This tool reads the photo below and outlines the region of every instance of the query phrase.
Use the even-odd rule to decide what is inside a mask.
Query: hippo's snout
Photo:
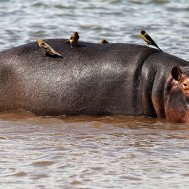
[[[183,72],[179,67],[175,66],[174,66],[171,71],[171,75],[169,79],[165,94],[165,111],[166,117],[169,121],[170,120],[178,122],[189,122],[189,72]]]

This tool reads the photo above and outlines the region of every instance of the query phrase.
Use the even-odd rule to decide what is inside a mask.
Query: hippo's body
[[[161,117],[166,117],[166,102],[167,96],[165,96],[170,85],[169,77],[173,66],[178,66],[182,68],[189,68],[189,63],[176,57],[155,49],[133,44],[97,44],[80,42],[78,48],[72,48],[62,39],[54,39],[50,40],[44,40],[57,51],[63,55],[63,59],[44,56],[36,42],[31,43],[0,52],[0,111],[19,110],[29,111],[37,115],[78,115],[82,114],[93,115],[127,115],[138,116]]]

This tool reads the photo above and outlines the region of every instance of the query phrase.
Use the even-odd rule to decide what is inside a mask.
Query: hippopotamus
[[[40,116],[79,115],[83,114],[88,115],[116,115],[139,116],[165,118],[168,120],[178,122],[189,122],[189,63],[186,61],[157,49],[135,44],[116,43],[100,44],[79,41],[78,47],[71,48],[66,39],[47,39],[46,42],[63,56],[63,58],[53,58],[44,55],[36,42],[33,42],[2,51],[0,53],[0,111],[27,111]]]

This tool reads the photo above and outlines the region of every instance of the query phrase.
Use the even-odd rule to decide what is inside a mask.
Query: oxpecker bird
[[[143,40],[149,45],[153,45],[154,46],[160,50],[162,51],[152,38],[145,32],[147,31],[141,30],[141,35],[140,35]]]
[[[71,48],[72,48],[78,45],[79,36],[78,32],[74,32],[71,36],[69,40],[70,46],[71,44]]]
[[[105,44],[110,43],[105,39],[101,39],[100,43],[103,44]]]
[[[40,39],[38,39],[37,42],[38,44],[41,48],[46,56],[52,57],[56,58],[57,57],[63,58],[61,54],[57,52],[49,45],[42,40]]]

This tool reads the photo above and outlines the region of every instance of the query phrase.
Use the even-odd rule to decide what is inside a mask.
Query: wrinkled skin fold
[[[71,48],[65,39],[51,39],[45,41],[58,52],[63,55],[63,58],[53,58],[44,56],[36,42],[27,44],[0,52],[0,111],[29,111],[36,115],[48,115],[52,116],[63,115],[79,115],[83,114],[90,115],[126,115],[135,116],[162,117],[179,122],[188,122],[189,118],[188,106],[189,100],[187,88],[188,69],[189,63],[181,59],[158,50],[152,48],[131,44],[100,44],[80,42],[77,48]]]

